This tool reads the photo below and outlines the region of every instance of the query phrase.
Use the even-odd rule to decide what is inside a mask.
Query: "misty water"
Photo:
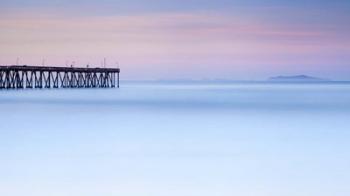
[[[261,83],[122,83],[120,89],[68,89],[46,90],[0,90],[0,195],[7,196],[94,196],[98,195],[109,196],[263,196],[349,196],[350,189],[350,83],[323,83],[301,84]]]

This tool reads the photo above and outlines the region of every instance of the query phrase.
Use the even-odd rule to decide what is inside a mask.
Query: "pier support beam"
[[[119,77],[120,69],[106,68],[93,68],[51,67],[29,66],[0,66],[0,89],[13,89],[36,88],[92,88],[115,88],[117,81],[117,86],[119,89]]]

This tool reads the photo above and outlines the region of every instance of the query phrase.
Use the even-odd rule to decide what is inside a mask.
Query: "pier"
[[[119,88],[119,78],[120,68],[92,68],[70,67],[61,67],[39,66],[16,65],[8,66],[0,66],[0,89],[31,89],[36,88],[40,89],[45,88],[49,89],[50,88],[115,88],[115,87]]]

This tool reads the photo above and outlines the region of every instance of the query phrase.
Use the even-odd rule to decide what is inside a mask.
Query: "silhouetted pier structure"
[[[60,67],[38,66],[29,66],[25,65],[17,66],[0,66],[0,89],[14,89],[37,88],[112,88],[119,87],[119,78],[120,68],[92,68],[70,67]]]

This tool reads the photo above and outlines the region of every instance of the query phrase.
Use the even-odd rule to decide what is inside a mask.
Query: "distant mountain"
[[[277,81],[284,82],[282,81],[289,82],[310,82],[325,81],[329,81],[329,80],[321,78],[313,77],[305,75],[297,75],[293,76],[281,76],[271,77],[267,80],[272,81]]]

